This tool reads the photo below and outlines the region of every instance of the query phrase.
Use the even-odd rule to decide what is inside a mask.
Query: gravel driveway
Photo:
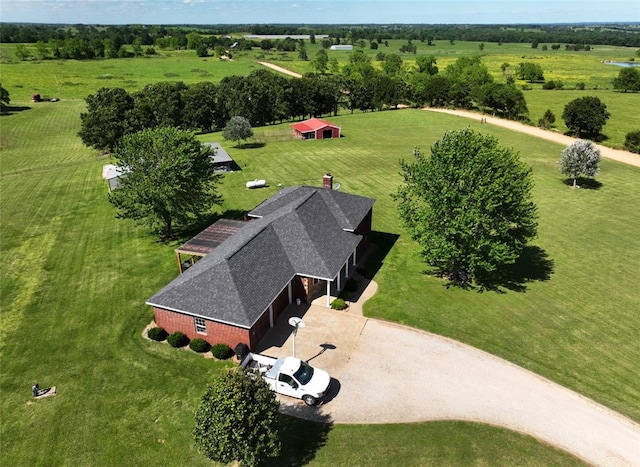
[[[464,420],[491,424],[528,434],[567,451],[595,465],[620,466],[640,466],[640,425],[578,394],[513,364],[482,351],[450,339],[399,325],[368,318],[351,354],[351,358],[334,377],[340,382],[340,392],[321,409],[337,423],[403,423],[436,420]]]
[[[524,124],[514,121],[463,110],[436,108],[424,108],[430,111],[444,113],[477,120],[484,118],[487,123],[499,126],[540,138],[568,146],[572,144],[577,139],[556,132]],[[614,160],[638,167],[640,167],[640,154],[636,154],[628,151],[613,149],[602,145],[594,144],[600,151],[602,157]],[[560,157],[560,153],[558,153],[558,160]]]

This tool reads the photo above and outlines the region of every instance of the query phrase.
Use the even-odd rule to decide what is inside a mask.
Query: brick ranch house
[[[316,139],[339,138],[341,133],[341,128],[327,121],[317,118],[312,118],[302,122],[291,124],[295,135],[301,139]]]
[[[323,188],[300,186],[285,188],[259,205],[248,214],[250,221],[235,221],[221,226],[227,235],[206,253],[207,248],[195,246],[201,258],[148,300],[147,304],[153,307],[156,325],[162,327],[168,332],[181,331],[190,338],[202,338],[211,344],[224,343],[233,348],[243,342],[252,350],[268,330],[276,325],[285,308],[299,299],[304,302],[324,292],[327,296],[326,306],[330,306],[330,293],[332,289],[341,290],[369,243],[372,221],[373,199],[332,190],[332,177],[328,173],[323,179]],[[191,251],[187,247],[182,253]]]

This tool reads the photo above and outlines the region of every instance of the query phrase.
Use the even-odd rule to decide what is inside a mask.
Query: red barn
[[[293,124],[292,125],[294,132],[300,139],[315,139],[340,138],[340,127],[332,124],[324,120],[316,118],[312,118],[305,121]]]

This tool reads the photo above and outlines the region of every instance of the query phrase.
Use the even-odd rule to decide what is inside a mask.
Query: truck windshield
[[[314,370],[311,366],[304,362],[302,362],[299,368],[294,374],[294,376],[302,385],[306,385],[312,378]]]

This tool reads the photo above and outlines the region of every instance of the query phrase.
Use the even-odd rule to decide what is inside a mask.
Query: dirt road
[[[479,121],[483,117],[487,124],[492,124],[554,142],[567,146],[573,143],[576,139],[572,137],[513,121],[480,114],[468,111],[437,108],[426,108],[425,110],[436,112],[445,113],[472,119]],[[600,145],[595,145],[600,151],[602,157],[635,166],[640,168],[640,154],[636,154],[626,151],[613,149]]]
[[[258,61],[257,63],[284,74],[297,78],[301,78],[302,76],[301,74],[291,71],[287,69],[271,63]]]

